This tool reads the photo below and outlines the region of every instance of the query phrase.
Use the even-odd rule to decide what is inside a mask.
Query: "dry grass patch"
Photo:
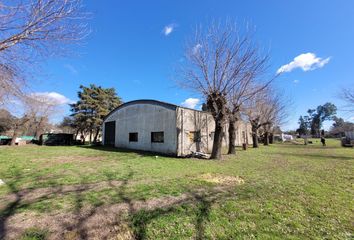
[[[226,185],[240,185],[245,183],[244,179],[238,176],[231,176],[219,175],[207,173],[200,176],[199,179],[201,179],[204,181],[217,184]]]

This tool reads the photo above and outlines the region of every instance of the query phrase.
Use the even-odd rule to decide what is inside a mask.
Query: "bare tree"
[[[347,105],[345,107],[348,112],[354,112],[354,88],[350,89],[351,88],[342,88],[339,94],[339,97],[347,103]]]
[[[244,112],[245,112],[250,122],[252,129],[252,134],[253,146],[254,148],[258,148],[259,144],[258,143],[258,132],[260,128],[270,123],[266,120],[268,119],[263,116],[271,115],[272,110],[269,104],[269,88],[265,88],[267,89],[264,89],[260,92],[247,101]]]
[[[60,104],[54,99],[47,96],[41,95],[32,94],[28,99],[27,108],[27,112],[30,117],[31,117],[33,126],[34,128],[34,138],[39,137],[41,133],[42,134],[46,124],[50,121],[51,118],[55,116],[61,112],[60,110],[61,110],[59,106]]]
[[[67,45],[80,42],[88,33],[84,19],[88,16],[82,10],[81,0],[25,0],[23,1],[0,1],[0,85],[2,89],[0,92],[0,103],[7,94],[12,94],[17,95],[22,93],[21,88],[24,87],[24,81],[25,77],[23,73],[31,71],[33,67],[29,67],[28,64],[35,65],[39,60],[56,55],[61,55],[68,50]]]
[[[252,41],[251,35],[247,31],[243,32],[233,23],[228,23],[222,24],[213,22],[207,29],[197,28],[194,38],[188,43],[185,53],[186,62],[182,67],[183,79],[182,86],[192,90],[202,95],[206,100],[207,107],[213,116],[215,123],[215,132],[211,159],[220,159],[223,135],[223,129],[228,120],[228,98],[233,92],[236,98],[242,99],[244,95],[243,92],[247,90],[248,82],[252,80],[251,76],[256,67],[264,64],[266,58],[259,59],[257,50]],[[234,112],[234,116],[237,116],[238,108],[236,103]]]
[[[21,98],[22,100],[18,107],[22,109],[23,113],[23,117],[20,118],[15,121],[14,120],[13,133],[11,145],[14,145],[19,132],[19,131],[23,131],[27,124],[31,126],[27,126],[33,129],[33,135],[36,139],[42,132],[46,123],[54,116],[60,112],[59,104],[56,100],[46,96],[32,94]]]
[[[241,115],[240,111],[244,103],[267,87],[272,81],[276,76],[272,78],[268,78],[264,76],[264,74],[268,67],[268,56],[264,55],[262,56],[256,44],[252,44],[252,42],[249,42],[250,46],[247,46],[250,50],[249,60],[245,66],[243,71],[239,75],[234,88],[232,90],[228,96],[228,124],[229,141],[228,154],[236,154],[236,125],[239,120]]]
[[[289,108],[289,101],[284,102],[286,101],[285,100],[281,94],[277,93],[274,91],[269,91],[264,103],[261,107],[262,116],[261,119],[263,131],[264,145],[269,145],[270,134],[271,135],[274,128],[279,126],[283,124],[286,120],[288,116],[287,111],[288,106]]]

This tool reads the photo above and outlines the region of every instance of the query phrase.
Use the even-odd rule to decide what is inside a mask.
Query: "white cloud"
[[[34,98],[37,98],[37,100],[42,101],[52,102],[53,104],[62,105],[73,103],[73,101],[63,95],[56,92],[39,92],[31,94]]]
[[[330,57],[323,59],[318,57],[313,53],[305,53],[303,54],[298,55],[300,56],[295,57],[293,61],[285,65],[284,65],[277,70],[277,73],[290,72],[296,68],[300,68],[304,71],[309,71],[314,70],[318,68],[322,68],[325,65],[330,61]]]
[[[187,99],[183,102],[180,104],[184,107],[195,109],[198,104],[199,104],[200,100],[197,98],[189,98]]]
[[[299,80],[294,80],[293,83],[296,84],[300,82]]]
[[[176,26],[176,24],[170,24],[166,26],[165,26],[163,30],[163,34],[166,36],[170,35],[174,30]]]
[[[199,51],[201,47],[202,49],[202,45],[198,43],[199,44],[197,44],[193,47],[192,52],[193,54],[197,54]]]
[[[77,75],[79,72],[73,65],[69,64],[64,64],[64,68],[65,68],[70,71],[73,75]]]

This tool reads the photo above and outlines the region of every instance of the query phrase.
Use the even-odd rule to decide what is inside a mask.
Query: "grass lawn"
[[[280,144],[237,152],[237,156],[226,156],[220,161],[174,158],[101,147],[75,146],[69,147],[26,146],[16,147],[0,147],[0,178],[6,183],[0,186],[0,238],[11,239],[221,239],[354,239],[353,197],[354,149],[342,148],[337,140],[327,140],[327,147],[321,147],[318,139],[312,145]]]

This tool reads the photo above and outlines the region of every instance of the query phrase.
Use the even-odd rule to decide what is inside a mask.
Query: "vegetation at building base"
[[[202,239],[239,239],[250,238],[273,239],[321,239],[326,238],[349,239],[353,236],[352,215],[352,196],[353,149],[342,148],[338,140],[327,140],[327,147],[322,147],[318,139],[310,139],[314,144],[306,145],[293,143],[275,144],[246,151],[239,151],[237,156],[225,156],[223,161],[208,161],[157,156],[147,153],[126,151],[114,148],[81,146],[61,147],[48,147],[26,146],[19,148],[1,147],[0,174],[6,185],[0,185],[1,233],[8,234],[11,227],[19,227],[29,219],[38,226],[26,225],[29,231],[19,232],[17,236],[26,236],[54,234],[53,229],[61,229],[62,221],[66,224],[65,236],[79,237],[83,234],[104,234],[106,228],[112,230],[108,234],[146,239],[178,238],[183,239],[197,238]],[[219,181],[208,181],[205,176],[212,176],[218,179],[241,178],[242,182],[238,184]],[[97,217],[100,228],[93,232],[91,224]],[[105,221],[111,217],[117,221],[110,226]],[[67,217],[65,220],[54,222],[60,215]],[[120,207],[124,209],[124,214],[115,213],[111,209],[119,211]],[[55,219],[49,223],[41,224],[41,220]],[[73,219],[81,219],[81,225],[77,225]],[[104,214],[106,218],[98,218],[100,213]]]

